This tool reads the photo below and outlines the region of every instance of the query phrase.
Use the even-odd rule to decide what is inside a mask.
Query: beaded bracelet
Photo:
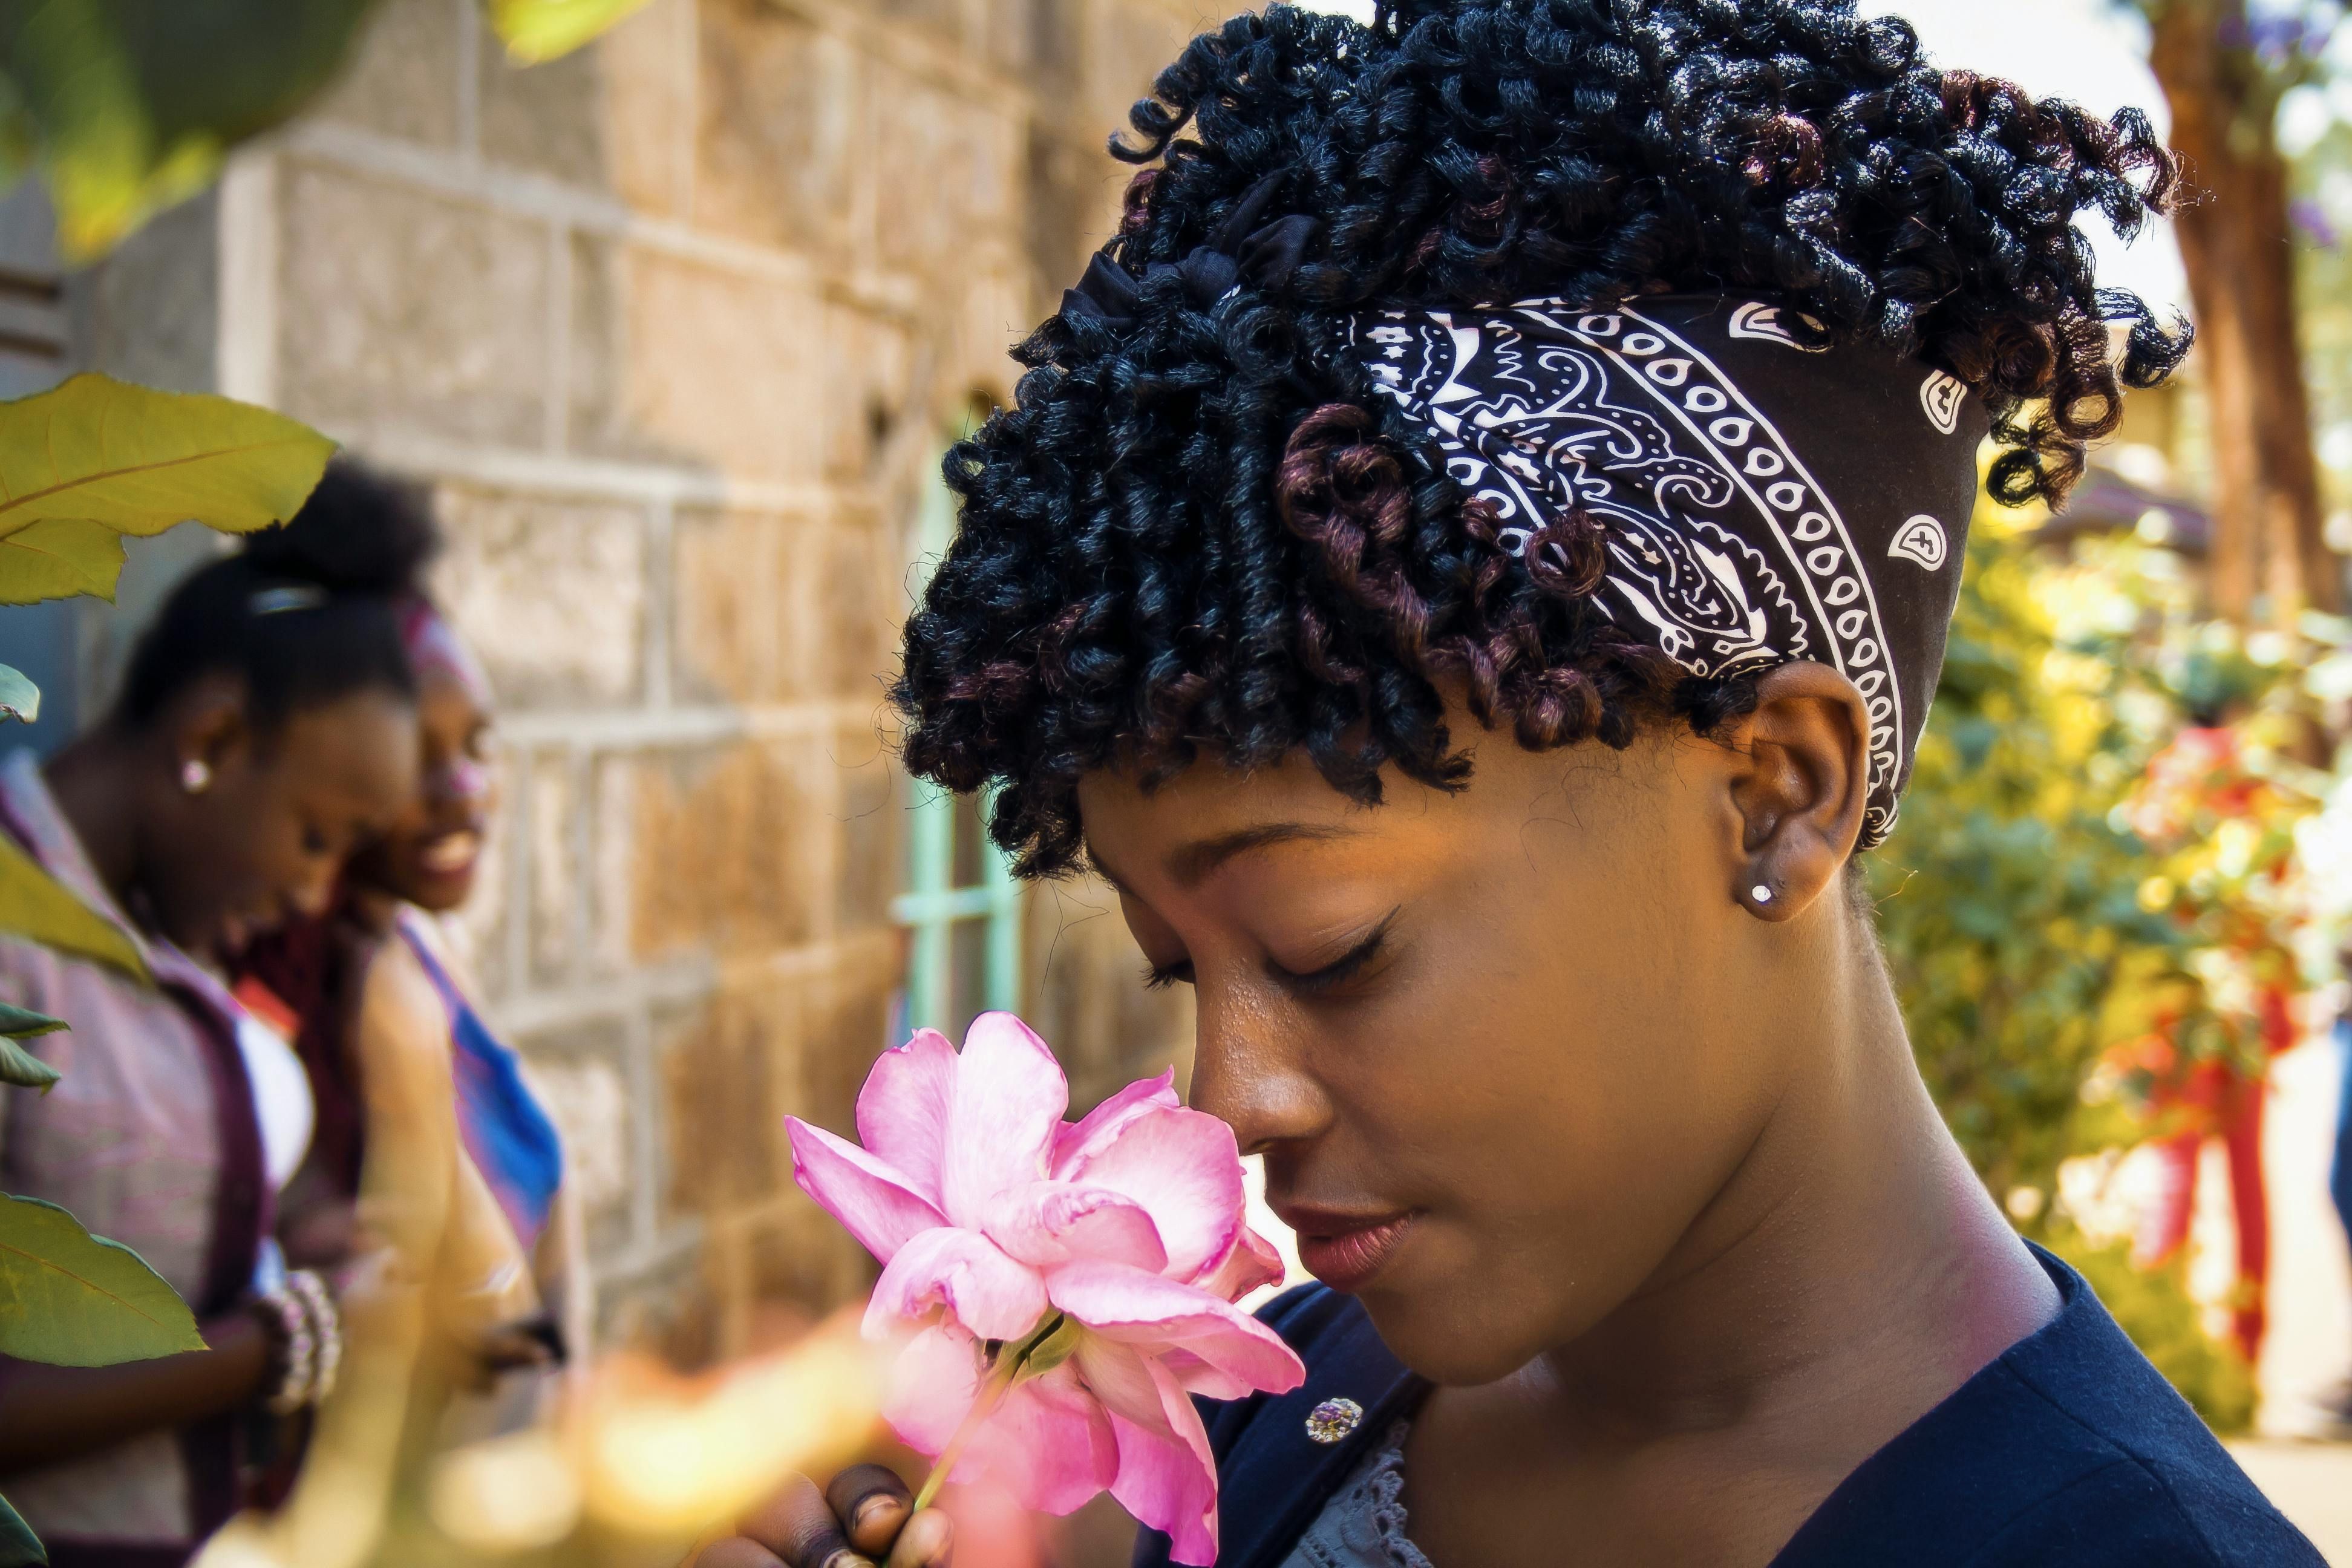
[[[289,1415],[310,1402],[318,1367],[318,1343],[310,1330],[310,1317],[299,1297],[285,1285],[257,1294],[252,1304],[269,1339],[275,1379],[263,1402],[271,1414]]]
[[[289,1272],[286,1285],[301,1305],[316,1349],[313,1373],[307,1401],[313,1404],[324,1401],[335,1389],[343,1345],[342,1327],[338,1309],[320,1277],[312,1270],[301,1269]]]

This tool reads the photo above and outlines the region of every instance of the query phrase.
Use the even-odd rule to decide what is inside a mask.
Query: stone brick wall
[[[124,363],[165,329],[138,308],[200,262],[195,349],[220,389],[307,418],[382,467],[431,483],[451,543],[437,584],[503,695],[507,794],[491,865],[465,934],[494,1015],[542,1080],[574,1151],[610,1335],[658,1334],[692,1354],[742,1348],[765,1300],[827,1304],[864,1287],[863,1259],[792,1187],[781,1119],[789,1110],[839,1126],[886,1031],[903,946],[886,912],[899,882],[908,789],[887,748],[880,685],[908,601],[915,521],[946,434],[972,401],[1007,396],[1007,345],[1045,311],[1109,227],[1124,176],[1100,142],[1206,14],[1177,0],[659,0],[582,55],[528,71],[510,68],[476,22],[474,0],[386,0],[345,80],[303,121],[237,158],[223,185],[96,275],[89,357]],[[1101,890],[1073,885],[1032,899],[1030,1009],[1067,1053],[1084,1097],[1180,1054],[1190,1029],[1181,1003],[1141,996],[1137,955]]]

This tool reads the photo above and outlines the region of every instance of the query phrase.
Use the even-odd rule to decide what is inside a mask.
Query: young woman
[[[314,1568],[366,1558],[404,1456],[429,1452],[453,1386],[483,1387],[496,1373],[557,1361],[566,1336],[542,1301],[543,1280],[572,1318],[586,1310],[577,1237],[562,1221],[562,1152],[553,1127],[522,1080],[515,1054],[491,1035],[469,1001],[433,919],[470,896],[496,795],[490,692],[478,663],[421,590],[422,571],[439,542],[419,498],[348,464],[337,464],[296,521],[256,546],[269,552],[357,546],[404,563],[394,590],[403,644],[416,681],[422,786],[388,829],[352,858],[332,910],[285,927],[247,950],[237,993],[293,1036],[320,1103],[320,1135],[295,1184],[331,1222],[288,1246],[298,1260],[337,1261],[358,1250],[387,1247],[414,1289],[405,1300],[353,1327],[350,1391],[325,1408],[304,1475],[333,1478],[328,1485],[298,1484],[275,1516],[241,1521],[221,1549]]]
[[[324,908],[351,848],[388,826],[416,784],[416,713],[394,605],[364,570],[307,569],[236,556],[205,566],[178,586],[137,648],[113,713],[43,768],[21,752],[0,772],[0,828],[93,911],[128,931],[157,984],[22,941],[0,940],[0,995],[67,1020],[70,1030],[30,1042],[64,1077],[47,1095],[14,1091],[0,1101],[0,1176],[8,1191],[58,1202],[91,1230],[136,1249],[198,1312],[208,1351],[95,1370],[0,1362],[0,1485],[60,1564],[178,1564],[236,1505],[248,1414],[306,1405],[333,1383],[340,1321],[320,1276],[287,1271],[270,1238],[278,1221],[302,1222],[278,1194],[305,1153],[313,1110],[298,1062],[239,1010],[209,968],[278,922]]]
[[[961,791],[1001,781],[993,833],[1033,876],[1086,863],[1112,881],[1157,982],[1197,991],[1192,1100],[1265,1157],[1269,1196],[1321,1280],[1266,1310],[1309,1368],[1297,1394],[1132,1422],[1213,1449],[1221,1472],[1223,1568],[1464,1568],[1469,1564],[2317,1564],[2067,1268],[2016,1237],[1940,1123],[1915,1068],[1851,863],[1886,837],[1937,674],[1987,432],[1996,496],[2060,500],[2129,385],[2160,381],[2187,347],[2127,295],[2097,290],[2074,216],[2092,207],[2127,233],[2168,200],[2175,171],[2137,113],[2106,121],[1922,59],[1909,26],[1836,0],[1384,0],[1370,28],[1275,6],[1194,41],[1132,116],[1142,141],[1121,233],[1024,346],[1019,399],[950,458],[962,530],[909,626],[900,685],[909,771]],[[948,1528],[866,1470],[785,1491],[702,1566],[943,1562]]]

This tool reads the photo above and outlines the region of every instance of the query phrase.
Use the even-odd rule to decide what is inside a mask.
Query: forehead
[[[401,801],[415,787],[417,767],[415,710],[387,693],[357,693],[289,715],[276,736],[271,762],[295,796],[310,804],[369,810]]]

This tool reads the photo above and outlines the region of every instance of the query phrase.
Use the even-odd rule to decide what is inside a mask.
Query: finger
[[[906,1483],[893,1471],[880,1465],[866,1464],[848,1468],[835,1476],[826,1489],[826,1500],[836,1519],[842,1522],[850,1543],[858,1551],[879,1560],[887,1552],[911,1512],[911,1493]]]
[[[913,1516],[899,1532],[889,1553],[885,1568],[950,1568],[952,1554],[953,1525],[948,1515],[937,1508],[928,1508]]]
[[[870,1560],[852,1552],[837,1520],[813,1482],[803,1476],[794,1475],[771,1497],[738,1521],[738,1531],[772,1552],[792,1568],[874,1568]]]
[[[742,1537],[735,1537],[718,1542],[697,1555],[683,1568],[786,1568],[782,1562],[766,1548],[755,1542]]]

